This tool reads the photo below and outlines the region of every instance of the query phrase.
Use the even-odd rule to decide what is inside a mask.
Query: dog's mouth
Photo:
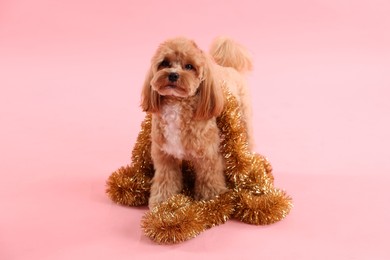
[[[160,95],[166,96],[185,97],[188,95],[186,88],[176,84],[169,83],[161,87],[160,87],[158,91]]]

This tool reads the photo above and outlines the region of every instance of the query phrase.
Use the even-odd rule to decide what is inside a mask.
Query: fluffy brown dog
[[[250,147],[252,146],[251,111],[246,82],[242,73],[251,69],[252,64],[247,51],[241,46],[229,39],[219,38],[213,44],[209,55],[200,50],[193,41],[183,38],[175,38],[162,43],[155,54],[143,88],[141,105],[144,111],[152,113],[152,126],[151,137],[152,141],[151,154],[155,171],[150,192],[149,207],[152,208],[161,202],[165,201],[172,196],[181,192],[183,188],[182,169],[181,165],[183,160],[190,162],[195,170],[195,184],[194,193],[196,199],[210,199],[215,196],[226,191],[224,170],[225,170],[224,160],[220,151],[221,136],[215,119],[222,112],[224,104],[223,87],[228,88],[238,101],[246,128]]]

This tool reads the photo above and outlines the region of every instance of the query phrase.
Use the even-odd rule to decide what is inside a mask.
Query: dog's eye
[[[194,68],[192,64],[186,64],[185,67],[186,70],[193,70]]]
[[[160,63],[160,67],[169,67],[170,66],[170,62],[166,60],[164,60]]]

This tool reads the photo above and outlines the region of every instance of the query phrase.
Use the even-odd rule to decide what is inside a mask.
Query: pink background
[[[390,232],[389,186],[390,108],[390,4],[389,0],[205,1],[182,1],[35,0],[1,0],[0,5],[0,211],[0,259],[200,259],[336,259],[390,259],[388,236]],[[207,231],[191,241],[176,246],[158,246],[142,235],[140,220],[146,209],[121,207],[112,203],[105,195],[105,181],[112,171],[127,163],[143,116],[139,106],[140,89],[153,52],[162,40],[176,35],[184,35],[195,39],[205,50],[216,35],[229,35],[248,47],[254,55],[255,68],[249,79],[253,97],[256,140],[256,151],[268,156],[274,167],[277,186],[286,189],[294,198],[295,208],[285,220],[270,226],[253,226],[233,221]]]

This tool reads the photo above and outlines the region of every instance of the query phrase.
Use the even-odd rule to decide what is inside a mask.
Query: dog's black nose
[[[179,74],[177,73],[170,73],[168,76],[169,81],[172,82],[176,82],[178,80],[179,76]]]

